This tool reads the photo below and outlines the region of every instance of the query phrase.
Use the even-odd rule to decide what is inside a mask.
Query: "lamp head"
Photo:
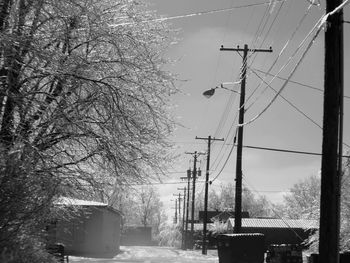
[[[207,98],[209,98],[214,95],[215,91],[216,88],[212,88],[208,90],[207,89],[204,93],[203,91],[203,95]]]

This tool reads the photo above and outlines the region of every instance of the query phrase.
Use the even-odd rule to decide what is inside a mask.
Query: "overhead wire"
[[[237,111],[233,121],[231,121],[231,124],[229,129],[227,133],[223,136],[222,135],[223,128],[224,128],[227,122],[233,107],[236,103],[238,98],[239,97],[234,94],[230,94],[228,101],[227,101],[225,109],[220,119],[219,125],[218,125],[214,134],[214,137],[224,137],[224,141],[232,141],[234,136],[230,134],[235,124],[236,119],[238,115],[238,111]],[[224,144],[220,144],[220,149],[216,155],[216,157],[213,162],[211,166],[215,166],[217,161],[222,159],[221,157],[225,156],[224,149]],[[241,72],[240,70],[239,75],[233,83],[240,83],[242,78],[242,70]],[[214,144],[212,148],[212,152],[214,152],[217,144]],[[248,25],[250,21],[249,19],[248,22],[246,26],[249,26]],[[233,4],[233,0],[231,3],[231,8]],[[231,14],[229,18],[227,21],[228,22],[231,17]],[[225,43],[226,36],[225,34],[224,41]],[[226,26],[227,28],[227,23]]]
[[[261,22],[259,27],[256,33],[253,41],[258,41],[258,40],[265,28],[268,23],[269,18],[271,15],[271,5],[272,7],[271,1],[269,5],[266,9]],[[214,180],[220,175],[227,162],[230,158],[231,155],[233,151],[234,146],[233,145],[227,157],[223,167],[222,168],[216,176]],[[248,59],[245,59],[247,60],[243,61],[242,69],[246,67],[248,63]],[[268,31],[269,33],[271,29],[273,24],[276,20],[277,19],[274,19]],[[220,155],[219,153],[216,158],[213,165],[215,165],[217,159],[218,159]],[[243,70],[241,70],[240,73],[240,81],[242,78]],[[233,127],[233,125],[232,124],[228,133],[229,134]],[[277,17],[281,9],[281,7],[280,7],[278,13],[277,11],[276,17]],[[236,113],[236,115],[235,120],[238,114],[239,110],[240,109],[238,109]],[[284,1],[283,1],[281,6],[283,6]],[[218,164],[215,169],[216,170],[219,164]],[[220,152],[221,154],[221,152],[223,148],[222,147]],[[266,21],[263,23],[264,19]],[[237,126],[236,128],[236,133],[237,131]],[[233,138],[230,139],[233,140]],[[263,25],[262,27],[260,26]]]
[[[316,33],[314,35],[304,51],[294,67],[293,68],[287,79],[283,84],[282,86],[266,106],[254,117],[242,124],[238,124],[241,126],[244,126],[249,124],[253,122],[264,114],[271,106],[287,85],[289,81],[292,77],[303,60],[308,52],[311,48],[315,40],[318,36],[322,29],[322,28],[324,16],[321,17],[321,18],[307,35],[298,47],[297,49],[284,65],[281,68],[275,76],[269,83],[270,84],[283,69],[291,62],[292,58],[294,58],[298,52],[315,29],[317,29]]]
[[[257,42],[259,38],[262,34],[267,24],[268,24],[269,18],[271,16],[272,4],[272,0],[265,10],[264,14],[259,25],[260,25],[256,33],[253,41]],[[221,173],[227,162],[230,158],[231,155],[233,151],[234,146],[232,146],[232,147],[221,170],[215,178],[216,179]],[[248,64],[248,59],[246,59],[243,63],[240,73],[239,79],[242,80],[243,75],[243,70]],[[223,148],[223,144],[221,149],[219,153],[214,161],[213,165],[215,165],[217,160],[219,158]],[[230,133],[235,123],[233,123],[230,128],[226,138],[228,139]],[[271,29],[273,24],[276,20],[277,19],[274,19],[268,31],[269,33]],[[236,119],[238,115],[239,109],[238,109],[236,113],[235,119]],[[278,13],[277,11],[276,17],[277,17],[281,9],[281,7],[280,7]],[[215,170],[218,168],[219,162],[215,168]],[[233,134],[230,139],[232,142],[233,138]],[[282,1],[282,6],[285,1]],[[236,133],[237,131],[237,126],[236,128]],[[238,51],[239,55],[242,55],[239,53]]]
[[[266,8],[265,13],[266,14],[268,13],[269,15],[259,33],[259,29],[258,30],[250,45],[254,48],[261,48],[262,46],[265,42],[267,38],[281,11],[283,6],[286,1],[281,2],[281,3],[269,27],[269,28],[265,34],[263,41],[259,44],[258,43],[258,42],[266,28],[268,24],[269,20],[270,16],[271,17],[277,1],[275,1],[271,0],[271,1],[270,5]],[[257,57],[257,53],[253,52],[252,54],[247,57],[250,61],[250,65],[252,65]],[[261,21],[259,28],[263,23]],[[250,57],[254,57],[251,60]]]
[[[271,0],[268,6],[266,6],[265,11],[262,17],[257,30],[252,40],[251,44],[254,48],[254,42],[258,42],[259,37],[260,37],[264,30],[265,26],[266,26],[269,19],[269,16],[267,15],[271,15],[270,10],[272,1]]]
[[[225,161],[223,166],[222,166],[220,170],[214,178],[210,180],[211,182],[211,183],[215,181],[221,174],[223,170],[226,166],[227,163],[230,158],[234,148],[235,144],[233,144],[227,157]]]
[[[270,68],[270,71],[274,65],[277,61],[288,45],[290,41],[294,36],[296,32],[297,32],[301,25],[308,13],[311,7],[311,4],[299,23],[297,27],[290,38],[287,42],[282,50],[279,55],[275,62]],[[315,124],[318,125],[318,124],[292,103],[285,98],[283,97],[284,101],[285,100],[294,108],[300,113]],[[222,168],[214,179],[215,180],[221,173],[232,153],[233,149],[233,147],[232,147],[227,159],[226,160],[223,167]],[[271,26],[268,31],[269,32],[271,28]],[[268,87],[269,85],[271,89],[272,88],[269,84]],[[278,94],[276,90],[274,91]],[[316,34],[315,39],[317,36]],[[261,79],[260,75],[259,78]],[[276,21],[276,19],[273,20]],[[312,40],[311,43],[313,42]],[[265,82],[267,81],[262,81]],[[281,10],[280,8],[279,10]],[[312,30],[311,32],[313,32]]]
[[[298,22],[296,27],[282,48],[278,55],[270,66],[268,70],[267,69],[267,73],[270,73],[273,68],[274,67],[285,52],[290,43],[300,29],[302,25],[309,13],[311,9],[312,5],[309,5],[309,6],[306,11]],[[250,100],[254,93],[260,88],[263,83],[262,80],[257,87],[254,90],[248,97],[246,101],[246,103]],[[262,96],[262,95],[266,90],[267,89],[266,87],[258,96],[258,98]],[[257,100],[258,99],[254,100],[257,101]]]
[[[314,87],[314,86],[303,83],[297,81],[291,80],[289,80],[289,83],[297,84],[297,85],[311,89],[322,92],[324,92],[324,90],[320,88]],[[255,68],[250,68],[253,70],[270,76],[274,76],[274,75],[265,71],[263,71],[259,69]],[[282,80],[286,80],[288,79],[279,76],[275,77]],[[344,95],[344,98],[349,99],[350,99],[350,96]]]
[[[283,84],[282,86],[276,94],[263,110],[254,117],[248,121],[242,124],[238,124],[241,126],[244,126],[253,122],[265,113],[267,110],[274,102],[286,86],[291,78],[294,74],[296,70],[299,66],[314,43],[315,39],[316,39],[323,28],[323,27],[327,21],[328,17],[332,15],[337,12],[343,8],[348,4],[350,0],[346,0],[332,11],[330,13],[326,14],[323,16],[321,18],[316,24],[306,37],[302,42],[302,45],[315,29],[317,29],[315,34],[307,46],[305,50],[302,54],[301,57],[292,70],[287,79]],[[302,46],[300,44],[297,50]]]
[[[315,35],[310,42],[306,49],[303,53],[301,57],[287,79],[282,86],[282,87],[279,91],[273,98],[267,106],[257,115],[249,121],[241,125],[246,125],[254,121],[262,115],[269,108],[279,95],[285,87],[291,78],[302,61],[306,54],[313,44],[315,39],[316,39],[326,21],[327,17],[337,12],[350,2],[347,0],[344,2],[328,14],[322,16],[321,18],[312,29],[309,33],[304,39],[292,56],[288,59],[288,63],[285,64],[274,77],[269,83],[273,83],[272,82],[279,74],[282,70],[296,54],[298,52],[302,45],[315,29],[318,27],[318,30],[317,30]],[[309,10],[312,5],[313,4],[311,4],[308,9]],[[305,16],[305,14],[303,18],[302,20],[304,20]],[[269,74],[270,70],[268,70]],[[283,47],[282,52],[284,49]],[[272,69],[272,67],[269,68]]]
[[[301,110],[295,105],[285,97],[281,94],[279,94],[279,97],[283,99],[289,105],[306,118],[318,127],[322,129],[322,126],[315,121],[309,116],[304,112]],[[260,76],[253,70],[251,71],[260,79],[271,89],[277,94],[279,92],[275,89]]]
[[[164,17],[146,20],[140,21],[137,23],[144,23],[161,21],[166,21],[176,19],[191,17],[205,15],[218,13],[231,11],[244,8],[248,8],[258,6],[270,5],[270,1],[264,1],[266,2],[248,4],[236,6],[228,8],[215,9],[211,10],[200,11],[187,14],[180,15],[168,17]],[[109,25],[112,27],[116,27],[129,25],[136,24],[135,22],[120,22],[122,23],[113,24]],[[279,2],[286,1],[288,0],[275,0]]]
[[[264,44],[272,29],[275,24],[277,19],[281,13],[281,11],[284,6],[284,5],[286,2],[284,1],[283,3],[282,1],[278,9],[278,10],[275,15],[273,20],[270,25],[264,37],[264,38],[258,47],[261,48]],[[250,63],[250,67],[253,63],[254,65],[255,60],[257,57],[257,53],[253,53],[254,56]],[[250,96],[250,97],[254,94],[257,89],[255,89]],[[270,14],[273,11],[274,7],[272,9],[271,7]],[[265,56],[267,56],[267,53],[265,53]],[[264,60],[266,64],[266,62],[268,60]]]
[[[302,115],[310,121],[316,126],[321,129],[322,129],[322,126],[315,121],[309,116],[286,98],[281,94],[279,96],[285,101],[292,107]],[[276,94],[277,92],[277,90],[275,89],[269,84],[264,81],[266,85],[272,89]],[[346,144],[348,143],[343,142],[343,145],[348,146],[346,147],[350,148],[350,145]],[[261,78],[256,72],[252,69],[253,72],[260,78]]]
[[[232,110],[233,105],[234,105],[237,98],[238,97],[231,93],[226,103],[225,109],[224,110],[222,114],[218,125],[215,132],[214,133],[214,137],[219,137],[228,118],[229,114]],[[227,36],[227,30],[230,19],[231,19],[232,13],[230,13],[226,20],[224,33],[222,38],[224,42]],[[217,60],[215,72],[212,83],[212,86],[214,86],[214,82],[216,79],[218,73],[219,65],[219,64],[221,60],[221,56],[219,56]],[[221,153],[224,148],[222,147],[221,146],[219,153],[214,161],[214,164]],[[233,6],[233,2],[234,1],[230,0],[230,8],[234,7]],[[212,152],[214,152],[215,148],[216,148],[214,143],[212,147]]]

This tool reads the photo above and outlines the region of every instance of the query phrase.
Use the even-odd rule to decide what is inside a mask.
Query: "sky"
[[[248,69],[246,83],[245,121],[249,121],[263,112],[259,118],[244,126],[243,145],[320,153],[322,148],[323,91],[324,67],[324,30],[309,44],[316,31],[310,31],[325,12],[325,0],[320,1],[320,5],[311,5],[309,0],[289,0],[276,2],[260,0],[148,0],[152,10],[162,17],[178,17],[167,21],[172,28],[178,31],[175,43],[169,47],[164,56],[174,61],[164,69],[176,74],[177,80],[176,84],[182,92],[170,98],[174,106],[172,112],[179,125],[170,140],[174,143],[179,157],[169,169],[169,176],[162,181],[167,184],[157,185],[163,202],[169,214],[173,213],[174,202],[170,201],[186,183],[177,184],[188,168],[193,166],[193,157],[185,152],[206,152],[207,142],[203,140],[196,140],[195,137],[206,137],[225,138],[224,142],[217,141],[212,144],[211,154],[210,179],[214,181],[210,187],[215,190],[219,190],[222,184],[235,183],[236,148],[232,149],[233,139],[237,124],[239,94],[223,89],[216,89],[215,95],[209,99],[201,95],[204,91],[224,83],[239,82],[243,55],[233,51],[219,51],[221,45],[227,48],[243,47],[246,43],[250,48],[268,49],[272,47],[273,53],[260,52],[248,54]],[[312,175],[320,174],[321,156],[296,154],[244,148],[242,162],[243,186],[254,192],[256,197],[264,196],[273,203],[281,202],[283,197],[294,184]],[[345,95],[350,96],[349,78],[350,60],[350,24],[344,24],[344,37]],[[350,146],[349,98],[344,98],[344,142]],[[199,178],[198,191],[203,191],[203,184],[206,159],[204,154],[198,163],[203,171],[203,178]],[[284,87],[279,97],[267,108],[276,93],[269,87],[278,90]],[[350,21],[350,4],[344,8],[344,20]],[[240,84],[225,84],[225,87],[239,92]],[[278,76],[271,82],[270,87],[261,82],[269,83],[273,78],[260,72],[262,71]],[[295,66],[296,68],[288,83],[279,78],[289,78]],[[344,152],[348,151],[350,147],[344,146]]]

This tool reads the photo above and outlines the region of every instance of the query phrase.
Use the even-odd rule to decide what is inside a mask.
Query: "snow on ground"
[[[89,258],[77,257],[69,256],[69,262],[78,263],[92,262],[105,263],[116,263],[120,262],[139,263],[218,263],[218,258],[216,250],[209,250],[207,255],[202,255],[200,250],[196,250],[194,251],[190,250],[186,251],[174,248],[167,247],[145,246],[121,246],[121,253],[112,258]]]

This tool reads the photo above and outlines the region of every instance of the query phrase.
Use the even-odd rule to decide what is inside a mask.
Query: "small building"
[[[272,244],[302,244],[304,240],[308,238],[312,232],[318,229],[318,220],[307,220],[301,219],[297,220],[291,219],[261,218],[242,218],[242,233],[261,233],[265,235],[265,243],[266,247]],[[230,218],[227,223],[228,231],[229,233],[233,233],[234,227],[234,218]]]
[[[66,216],[57,220],[49,226],[49,242],[64,244],[65,255],[93,256],[96,255],[114,255],[118,253],[120,246],[120,241],[121,231],[120,227],[121,223],[121,213],[104,203],[66,198],[61,198],[55,204],[67,206],[69,211]]]
[[[151,246],[155,244],[152,240],[152,227],[138,226],[124,226],[121,237],[121,244],[125,246]]]

